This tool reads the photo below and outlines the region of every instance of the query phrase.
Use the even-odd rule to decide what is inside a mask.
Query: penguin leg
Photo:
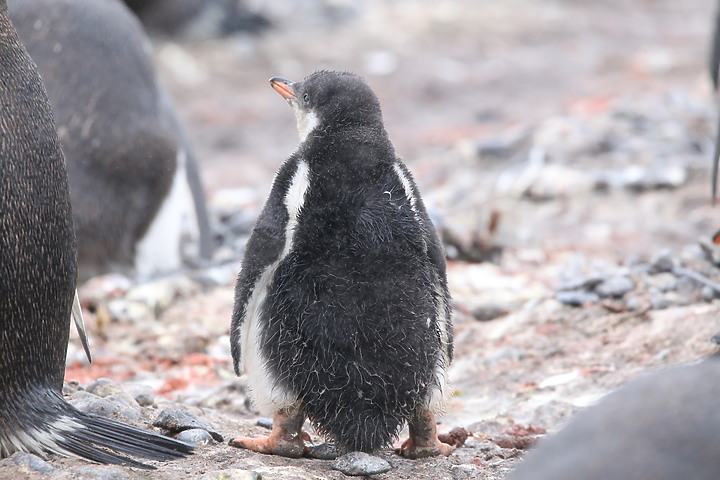
[[[436,456],[441,454],[447,456],[453,453],[454,447],[450,445],[440,442],[437,436],[437,432],[434,415],[428,408],[420,407],[409,421],[409,438],[403,443],[398,452],[402,456],[411,459],[415,459]]]
[[[228,443],[232,446],[243,448],[266,454],[273,454],[293,458],[299,458],[304,454],[305,448],[301,429],[305,419],[304,415],[297,410],[282,410],[274,415],[272,431],[269,436],[245,437],[238,437],[233,439]]]

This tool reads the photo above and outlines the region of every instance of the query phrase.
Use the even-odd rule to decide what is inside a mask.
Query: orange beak
[[[291,88],[292,82],[283,78],[279,77],[272,77],[269,81],[273,89],[280,94],[283,98],[288,99],[296,98],[296,97]]]

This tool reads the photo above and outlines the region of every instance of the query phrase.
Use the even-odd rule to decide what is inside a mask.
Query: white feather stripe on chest
[[[285,196],[284,201],[288,216],[288,220],[285,233],[285,246],[282,254],[282,258],[289,253],[292,247],[292,239],[305,198],[306,193],[309,187],[309,168],[306,162],[300,161],[297,166],[297,168]]]
[[[284,199],[284,203],[288,215],[288,219],[285,230],[285,244],[283,250],[278,259],[267,267],[263,272],[256,283],[245,310],[245,315],[241,333],[242,369],[247,374],[249,390],[256,408],[261,409],[263,415],[270,416],[275,412],[291,405],[297,400],[291,393],[282,388],[269,370],[261,348],[262,324],[260,317],[263,313],[267,290],[279,265],[292,249],[294,232],[305,200],[305,196],[309,186],[309,169],[307,163],[300,161],[292,178]]]
[[[406,197],[410,204],[412,211],[417,214],[417,200],[413,192],[412,185],[408,177],[403,170],[399,163],[396,162],[393,166],[395,171],[399,178],[404,190]]]

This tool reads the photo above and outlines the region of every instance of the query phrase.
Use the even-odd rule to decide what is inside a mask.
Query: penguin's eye
[[[305,93],[302,98],[305,103],[309,102],[309,97],[308,93]]]

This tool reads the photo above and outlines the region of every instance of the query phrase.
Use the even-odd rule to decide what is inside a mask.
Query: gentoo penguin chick
[[[669,368],[635,380],[606,397],[597,405],[580,412],[559,432],[539,441],[537,445],[508,477],[508,480],[675,480],[679,479],[714,480],[720,478],[720,458],[717,441],[720,430],[720,416],[717,411],[717,402],[720,397],[720,359],[710,359],[695,365]]]
[[[204,195],[193,152],[181,128],[168,95],[157,82],[150,54],[151,46],[137,19],[120,0],[8,0],[10,15],[24,45],[35,62],[47,88],[67,164],[78,247],[79,276],[82,281],[94,275],[110,272],[147,277],[176,270],[185,264],[210,256],[210,239]]]
[[[239,437],[230,443],[260,452],[295,457],[305,452],[300,429],[307,416],[318,430],[333,439],[339,451],[376,451],[392,443],[407,421],[411,437],[400,448],[404,456],[414,458],[452,453],[453,448],[438,441],[434,415],[442,409],[446,385],[446,370],[452,358],[452,324],[444,252],[410,172],[397,156],[384,128],[378,99],[365,82],[355,74],[320,71],[297,83],[274,77],[269,83],[295,110],[301,144],[279,169],[269,197],[249,239],[236,286],[231,331],[231,346],[236,374],[246,373],[251,397],[262,414],[273,416],[273,429],[269,437]]]
[[[66,170],[48,99],[34,64],[22,47],[9,19],[6,0],[0,0],[0,183],[2,190],[0,197],[0,458],[18,451],[32,452],[44,457],[47,452],[84,458],[97,462],[152,468],[125,456],[130,455],[155,460],[168,460],[184,456],[192,450],[189,445],[113,421],[78,411],[64,400],[61,393],[69,331],[69,324],[75,289],[76,253]]]

